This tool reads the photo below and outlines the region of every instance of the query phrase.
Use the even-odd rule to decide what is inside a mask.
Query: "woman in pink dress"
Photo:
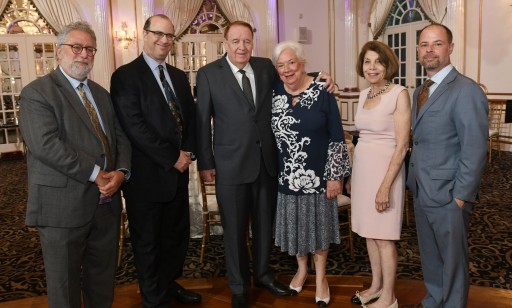
[[[394,287],[396,277],[397,253],[394,241],[399,240],[401,231],[405,184],[404,159],[409,146],[411,110],[409,94],[403,86],[391,83],[398,70],[398,60],[392,50],[386,44],[376,41],[370,41],[363,46],[357,62],[357,73],[370,82],[370,87],[361,92],[355,120],[356,127],[359,132],[359,139],[355,150],[352,176],[346,187],[351,192],[352,230],[366,239],[372,274],[372,283],[369,289],[356,293],[352,299],[353,303],[365,305],[373,300],[379,299],[367,307],[398,307],[398,302],[395,296]]]

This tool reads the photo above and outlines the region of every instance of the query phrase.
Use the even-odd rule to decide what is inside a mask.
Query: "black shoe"
[[[191,291],[187,291],[187,290],[183,288],[179,288],[173,295],[174,298],[179,302],[183,304],[197,304],[201,302],[201,295],[197,293]]]
[[[354,304],[358,305],[362,305],[362,304],[357,294],[355,295],[351,298],[351,302]]]
[[[291,290],[287,287],[276,280],[275,279],[271,282],[266,284],[262,283],[255,283],[255,287],[262,288],[266,289],[276,296],[284,296],[291,295]]]
[[[248,297],[246,293],[242,294],[233,294],[232,299],[232,308],[247,308],[249,307],[248,302]]]

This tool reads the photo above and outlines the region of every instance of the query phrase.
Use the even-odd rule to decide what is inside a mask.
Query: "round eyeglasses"
[[[86,50],[86,54],[91,57],[94,56],[97,50],[96,48],[87,46],[83,46],[76,44],[59,44],[62,45],[70,46],[73,53],[76,54],[81,54],[84,49]]]

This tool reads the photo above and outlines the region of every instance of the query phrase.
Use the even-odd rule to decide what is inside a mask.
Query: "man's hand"
[[[334,93],[335,88],[335,84],[332,78],[328,73],[321,71],[320,71],[316,79],[317,82],[324,82],[324,88],[330,93]]]
[[[333,199],[337,197],[341,192],[341,181],[327,181],[326,184],[327,188],[326,191],[326,195],[327,199]]]
[[[456,198],[455,197],[455,201],[460,209],[461,208],[464,206],[465,202],[466,201]]]
[[[206,170],[200,171],[200,175],[203,180],[203,181],[208,182],[213,182],[215,179],[215,169],[208,169],[210,170]]]
[[[100,193],[107,197],[114,195],[118,190],[124,180],[124,173],[120,171],[116,171],[106,172],[101,170],[97,177],[96,182],[100,191]],[[98,178],[103,178],[101,182],[106,184],[98,184]]]
[[[180,149],[180,155],[177,161],[174,165],[174,168],[178,170],[178,171],[182,173],[187,170],[192,161],[190,157],[190,153],[189,152],[181,151]]]

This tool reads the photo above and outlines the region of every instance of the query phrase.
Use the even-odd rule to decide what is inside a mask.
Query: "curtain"
[[[203,3],[203,0],[171,0],[168,5],[165,11],[165,15],[169,16],[174,26],[175,30],[175,35],[179,37],[187,28],[196,16]]]
[[[65,1],[43,0],[32,0],[35,6],[39,11],[48,23],[58,32],[60,32],[63,26],[68,24],[74,21],[82,20],[78,12],[74,6],[70,2],[72,1]]]
[[[385,23],[395,1],[396,0],[374,0],[370,13],[369,22],[368,26],[370,27],[370,30],[374,39],[376,39],[384,29]]]
[[[0,14],[3,13],[6,7],[8,2],[10,1],[8,0],[0,0]]]
[[[243,2],[239,0],[217,0],[217,3],[230,22],[239,20],[244,21],[250,24],[254,27],[251,16],[249,11]]]
[[[431,20],[437,23],[442,23],[443,20],[446,15],[447,11],[447,0],[417,0],[421,7],[423,11],[428,17]]]

